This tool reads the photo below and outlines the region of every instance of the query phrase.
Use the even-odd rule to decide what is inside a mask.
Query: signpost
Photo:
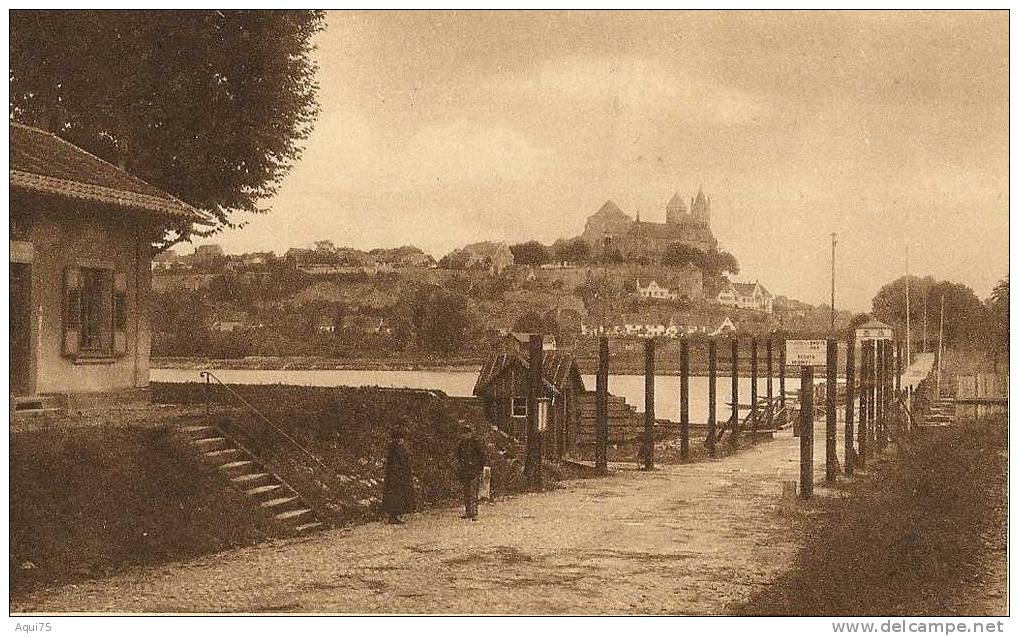
[[[826,365],[827,345],[826,339],[819,339],[815,340],[786,340],[786,364],[798,366],[822,366]],[[803,391],[803,387],[801,387],[801,395]]]
[[[800,449],[800,493],[802,498],[809,498],[813,491],[813,381],[814,366],[824,366],[827,361],[827,341],[822,339],[816,340],[787,340],[785,344],[785,358],[788,364],[799,365],[801,369],[800,395],[800,418],[799,427]]]

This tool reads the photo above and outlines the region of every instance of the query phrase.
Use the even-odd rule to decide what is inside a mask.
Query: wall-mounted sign
[[[797,366],[823,366],[826,364],[827,346],[826,340],[821,339],[817,340],[786,340],[786,364]]]
[[[549,412],[551,399],[547,398],[540,398],[537,400],[538,406],[538,430],[544,432],[548,427]]]

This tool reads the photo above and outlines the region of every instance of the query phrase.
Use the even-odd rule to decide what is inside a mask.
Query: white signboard
[[[786,364],[796,366],[825,366],[826,362],[827,348],[826,340],[821,339],[817,340],[786,340]]]
[[[538,398],[538,430],[543,432],[548,428],[548,424],[550,403],[550,398]]]
[[[856,338],[858,341],[867,340],[893,340],[893,330],[890,328],[861,328],[856,330]]]

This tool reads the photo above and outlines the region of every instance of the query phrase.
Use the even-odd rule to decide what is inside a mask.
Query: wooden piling
[[[596,379],[596,444],[595,467],[597,474],[602,475],[608,474],[607,459],[608,437],[608,390],[609,344],[607,336],[601,336],[599,344],[599,364]]]
[[[887,388],[888,376],[886,364],[888,341],[882,341],[879,351],[877,363],[879,367],[879,397],[880,405],[879,409],[881,414],[882,426],[881,430],[882,434],[882,443],[886,444],[889,440],[888,393]]]
[[[812,496],[813,488],[813,368],[809,366],[801,366],[800,393],[800,419],[799,428],[800,450],[800,489],[801,497],[806,498]]]
[[[884,404],[884,381],[883,356],[885,345],[883,340],[877,340],[875,349],[874,364],[875,371],[874,378],[874,403],[876,443],[876,448],[880,449],[884,446],[886,439]]]
[[[541,334],[531,334],[529,342],[529,366],[527,404],[527,428],[525,466],[526,483],[531,490],[542,490],[542,456],[541,433],[539,429],[539,400],[543,392],[543,351],[542,342],[543,338]]]
[[[906,397],[907,403],[912,413],[912,407],[914,398],[913,391],[911,386],[907,385],[906,390]],[[915,429],[915,423],[911,417],[907,422],[908,430],[912,433]]]
[[[734,332],[731,342],[731,397],[732,401],[731,412],[731,427],[729,441],[731,445],[735,445],[738,440],[739,426],[739,392],[738,383],[739,379],[738,370],[738,360],[739,356],[738,347],[738,339]]]
[[[774,417],[773,392],[773,334],[769,334],[766,343],[766,370],[767,376],[766,387],[768,406]],[[774,426],[769,427],[774,429]]]
[[[707,443],[707,448],[710,457],[716,457],[716,444],[717,428],[716,419],[717,397],[716,388],[717,366],[717,344],[716,340],[713,336],[709,341],[708,346],[708,415],[707,426],[708,430]]]
[[[786,362],[785,339],[783,335],[779,343],[779,380],[780,402],[780,406],[784,408],[786,405],[786,393],[785,382]]]
[[[867,348],[863,363],[866,369],[866,385],[865,389],[867,412],[867,429],[868,449],[873,453],[875,435],[874,432],[875,411],[873,399],[873,387],[874,377],[873,360],[875,345],[875,341],[870,340],[866,342]]]
[[[827,340],[826,375],[826,481],[830,485],[836,481],[839,470],[837,454],[837,361],[837,340],[830,338]]]
[[[756,433],[758,426],[757,390],[758,372],[758,347],[757,336],[751,337],[751,432]]]
[[[845,369],[846,384],[845,428],[844,435],[844,449],[845,475],[852,476],[855,460],[854,440],[855,378],[855,343],[854,336],[851,331],[847,339],[846,371]]]
[[[868,360],[869,352],[872,341],[864,339],[861,343],[860,370],[860,410],[858,440],[858,463],[861,468],[865,468],[869,450],[869,390],[868,386],[869,376]]]
[[[885,373],[885,403],[886,425],[889,440],[893,440],[897,435],[897,421],[896,417],[894,388],[893,363],[894,341],[886,341],[884,361]]]
[[[639,464],[643,470],[654,470],[654,438],[655,416],[655,338],[647,338],[644,345],[645,363],[645,412],[643,438],[641,446],[641,455]]]
[[[689,460],[689,339],[685,335],[680,342],[680,456],[683,461]]]

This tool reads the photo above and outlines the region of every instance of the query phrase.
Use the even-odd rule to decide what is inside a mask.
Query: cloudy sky
[[[587,13],[334,12],[318,39],[322,113],[303,157],[269,205],[272,212],[213,238],[229,252],[289,248],[321,239],[360,248],[413,244],[437,256],[473,240],[545,241],[580,233],[585,219],[609,199],[647,220],[664,220],[664,204],[677,189],[688,200],[701,184],[712,199],[712,228],[721,246],[740,260],[742,281],[758,279],[774,291],[818,304],[828,299],[830,232],[839,233],[836,305],[865,311],[879,286],[905,270],[904,249],[910,245],[910,271],[967,283],[983,298],[1008,268],[1008,26],[1006,13],[789,13],[715,12]]]

